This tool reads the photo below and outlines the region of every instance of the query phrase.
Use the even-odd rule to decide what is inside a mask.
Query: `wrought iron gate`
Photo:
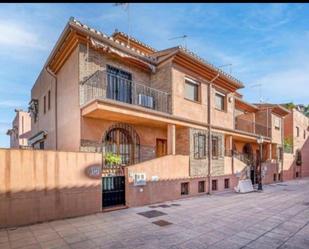
[[[102,206],[105,207],[109,207],[119,205],[125,205],[125,176],[107,176],[102,178]]]

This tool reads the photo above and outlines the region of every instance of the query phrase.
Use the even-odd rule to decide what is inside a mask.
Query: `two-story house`
[[[15,109],[16,114],[13,120],[12,124],[12,128],[8,130],[6,134],[10,136],[10,148],[24,148],[28,146],[28,140],[30,135],[31,129],[31,119],[29,113],[25,111],[19,109]]]
[[[247,103],[237,91],[244,87],[243,83],[184,48],[175,47],[159,51],[121,32],[116,32],[109,36],[85,25],[75,19],[71,18],[54,47],[32,89],[30,107],[32,119],[32,147],[57,150],[102,152],[103,156],[110,152],[120,156],[122,164],[126,166],[126,204],[131,206],[178,198],[182,196],[227,189],[236,185],[239,175],[249,172],[254,182],[258,162],[273,158],[274,153],[282,144],[281,138],[275,138],[275,133],[281,135],[281,125],[279,133],[273,126],[273,115],[277,117],[280,124],[282,116],[287,114],[278,107],[266,112],[258,106]],[[106,176],[107,181],[103,183],[103,188],[110,189],[117,183]],[[256,139],[264,137],[262,158],[259,158],[259,146]],[[139,177],[144,178],[148,185],[139,188],[134,185]]]

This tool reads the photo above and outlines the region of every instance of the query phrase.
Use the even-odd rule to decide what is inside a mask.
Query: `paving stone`
[[[151,211],[142,212],[138,213],[137,214],[141,215],[147,218],[152,218],[164,215],[166,215],[166,213],[159,211],[155,210],[151,210]]]
[[[0,230],[0,249],[10,248],[9,241],[14,248],[34,249],[39,248],[47,249],[100,248],[155,249],[200,248],[221,249],[225,248],[260,249],[276,248],[285,249],[309,249],[309,210],[304,203],[308,202],[309,178],[297,184],[288,181],[284,187],[275,185],[271,187],[266,185],[263,192],[241,195],[233,193],[225,194],[214,194],[210,196],[203,196],[179,200],[175,203],[168,202],[155,205],[127,209],[106,213],[102,213],[76,218],[49,222],[23,227],[4,230]],[[159,217],[173,224],[165,227],[155,226],[152,222],[160,219],[155,217]],[[165,208],[163,212],[154,209],[165,204],[171,208]],[[288,193],[282,189],[288,189]]]

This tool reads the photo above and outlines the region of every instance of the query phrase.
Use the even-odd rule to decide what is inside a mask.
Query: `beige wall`
[[[128,181],[129,183],[133,182],[133,177],[130,175],[136,173],[146,173],[146,181],[151,181],[152,176],[158,176],[160,180],[179,179],[189,177],[189,156],[179,155],[166,155],[168,156],[161,157],[151,160],[133,165],[127,166],[128,174]]]
[[[302,148],[307,140],[308,140],[309,134],[308,128],[309,126],[309,118],[300,112],[294,109],[293,110],[293,130],[294,142],[293,140],[294,151],[295,151]],[[299,127],[299,137],[297,137],[296,126]],[[306,132],[306,136],[304,139],[304,130]]]
[[[185,69],[179,66],[174,64],[172,69],[173,93],[172,99],[173,101],[173,114],[180,117],[200,122],[207,123],[207,84],[203,83],[193,74],[189,72]],[[195,102],[185,99],[184,88],[185,90],[185,78],[186,76],[196,80],[196,81],[200,82],[200,102]]]
[[[231,129],[234,129],[234,101],[233,93],[230,93],[226,92],[226,100],[225,102],[226,106],[226,110],[222,111],[215,108],[215,97],[216,89],[214,88],[212,89],[211,100],[211,104],[212,108],[211,113],[212,115],[211,120],[211,124],[215,126]],[[230,96],[231,98],[231,104],[229,101]]]
[[[208,189],[208,177],[189,177],[189,157],[180,155],[173,156],[169,155],[164,157],[155,159],[150,161],[139,164],[126,167],[126,175],[128,175],[126,183],[126,203],[129,207],[138,206],[166,201],[176,200],[177,199],[206,194]],[[229,190],[236,186],[237,182],[236,176],[228,175],[213,177],[210,179],[218,181],[218,191],[224,191],[224,179],[230,179],[230,186]],[[147,177],[146,185],[142,186],[135,186],[133,181],[134,173],[146,173],[146,179]],[[181,183],[188,182],[189,184],[189,195],[181,195]],[[201,193],[198,192],[198,181],[205,181],[205,192]],[[152,176],[159,176],[158,181],[152,181]]]
[[[28,139],[31,135],[31,118],[29,113],[25,111],[19,110],[15,110],[16,114],[12,123],[12,128],[10,131],[10,148],[18,148],[21,146],[27,146],[28,144]]]
[[[293,154],[289,153],[284,153],[283,170],[283,180],[290,180],[295,178],[295,172],[297,168],[295,161],[295,158]]]
[[[279,116],[272,113],[271,116],[271,121],[272,137],[272,143],[274,143],[280,145],[282,144],[282,118]],[[278,119],[280,124],[280,129],[275,128],[275,119]]]
[[[92,165],[101,165],[101,154],[96,153],[56,152],[52,151],[16,150],[12,150],[0,149],[0,227],[15,226],[63,218],[89,214],[101,211],[101,179],[97,180],[87,177],[85,173],[85,167]]]
[[[79,86],[78,82],[79,72],[78,59],[79,51],[77,47],[68,59],[60,70],[57,75],[58,80],[57,85],[57,90],[58,94],[57,99],[57,106],[58,118],[57,122],[58,132],[58,149],[61,150],[75,151],[79,151],[80,146],[81,130],[81,123],[79,99]]]
[[[47,136],[44,143],[44,147],[47,149],[55,149],[56,143],[55,120],[55,81],[54,77],[49,74],[44,68],[42,70],[31,91],[31,99],[38,99],[39,104],[38,105],[39,108],[37,121],[35,123],[33,118],[31,118],[31,136],[35,135],[39,132],[43,130],[47,132]],[[48,91],[51,91],[51,106],[50,110],[48,110]],[[46,112],[44,115],[44,96],[46,96]]]

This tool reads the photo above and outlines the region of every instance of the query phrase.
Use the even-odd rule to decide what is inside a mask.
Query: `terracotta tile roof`
[[[156,60],[152,57],[139,50],[129,46],[124,43],[119,41],[120,40],[115,39],[111,36],[109,36],[106,34],[95,29],[91,28],[85,24],[82,23],[73,17],[71,17],[70,20],[70,22],[72,22],[77,25],[100,36],[113,42],[117,44],[122,46],[123,47],[132,51],[139,55],[149,59],[153,61],[155,61]]]
[[[199,56],[193,52],[181,46],[179,46],[179,49],[185,52],[201,62],[206,65],[210,67],[214,70],[232,80],[237,83],[242,87],[244,87],[244,84],[242,82],[231,75],[227,73],[221,69],[217,67],[211,63]]]
[[[146,44],[135,38],[123,32],[116,30],[115,31],[111,36],[113,37],[117,35],[118,34],[120,34],[125,37],[131,39],[129,40],[136,42],[134,43],[140,44],[140,45],[145,47],[153,51],[153,52],[157,52],[157,50],[156,49],[152,47],[147,44]]]
[[[124,47],[125,48],[130,50],[145,58],[149,59],[154,62],[158,62],[156,56],[147,55],[139,50],[129,46],[122,42],[112,37],[115,33],[115,31],[112,36],[108,36],[108,35],[95,29],[89,27],[85,24],[82,23],[73,17],[71,17],[69,22],[72,22],[79,26],[96,34],[99,35],[104,38],[114,42]],[[236,83],[241,87],[244,87],[244,84],[242,82],[231,75],[202,58],[193,52],[181,46],[177,46],[178,49],[209,67],[228,78]],[[130,37],[130,39],[134,39],[135,42],[139,43],[144,46],[146,46],[151,49],[154,49],[149,46],[143,43],[132,37]],[[121,34],[126,36],[128,35],[122,32],[121,33]],[[158,53],[161,51],[154,51]]]

